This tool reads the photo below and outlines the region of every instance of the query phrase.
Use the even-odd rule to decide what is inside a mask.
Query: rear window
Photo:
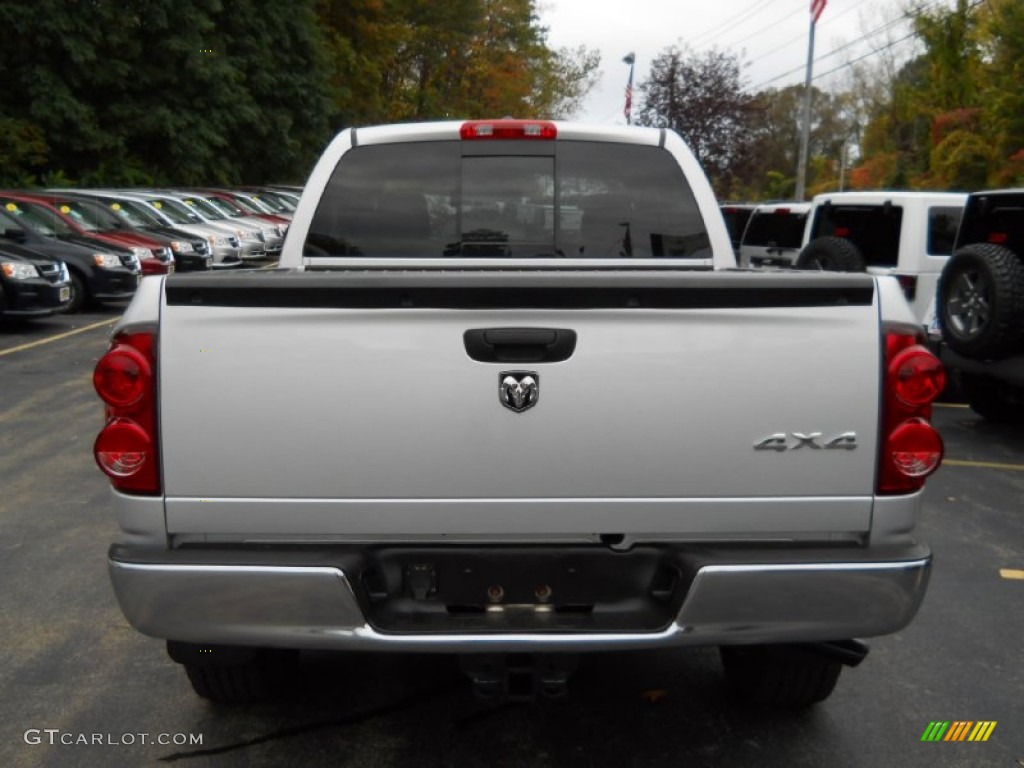
[[[743,236],[743,245],[762,247],[800,248],[807,216],[807,211],[796,212],[786,209],[778,209],[773,211],[755,211],[748,224]]]
[[[1019,254],[1024,254],[1024,192],[971,196],[963,215],[963,220],[957,237],[957,248],[974,243],[992,243],[1007,247]]]
[[[486,148],[457,141],[362,146],[345,153],[327,186],[311,224],[304,251],[309,257],[514,258],[711,258],[709,237],[691,191],[676,161],[662,148],[560,140],[535,149],[520,142],[491,141]]]
[[[858,246],[868,266],[891,267],[897,266],[903,210],[901,206],[891,205],[822,205],[817,207],[811,233],[811,239],[827,236],[843,237]]]
[[[956,236],[962,215],[963,207],[929,207],[928,212],[928,231],[927,254],[935,256],[949,256],[953,253]]]
[[[746,227],[754,211],[754,207],[750,206],[739,206],[725,205],[720,208],[734,250],[738,250]]]

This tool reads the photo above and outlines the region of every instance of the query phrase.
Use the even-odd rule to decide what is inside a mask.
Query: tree
[[[671,128],[685,139],[720,195],[730,187],[732,173],[749,151],[751,139],[746,127],[754,98],[743,90],[744,84],[741,74],[742,64],[739,57],[715,50],[700,55],[670,45],[653,61],[650,76],[640,84],[641,102],[638,123],[642,125]]]
[[[342,124],[355,125],[380,122],[513,115],[527,117],[569,117],[593,85],[599,62],[597,53],[586,48],[553,50],[546,44],[546,30],[538,25],[535,0],[453,0],[445,4],[426,0],[358,0],[343,5],[335,0],[319,0],[318,13],[328,31],[337,109]]]
[[[58,173],[91,184],[192,183],[259,181],[303,175],[329,135],[329,109],[324,66],[317,53],[324,48],[310,0],[282,4],[271,0],[235,0],[229,8],[219,0],[82,0],[78,2],[0,0],[0,22],[10,35],[0,50],[0,68],[5,74],[5,86],[0,95],[0,113],[19,122],[16,137],[45,136],[46,149],[42,154],[25,138],[15,154],[23,159],[46,156],[45,168],[35,161],[28,163],[37,178]]]

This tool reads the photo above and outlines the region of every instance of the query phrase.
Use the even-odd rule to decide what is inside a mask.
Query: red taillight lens
[[[1009,238],[1007,233],[999,233],[993,232],[988,234],[987,241],[993,244],[1004,245],[1008,242]]]
[[[849,227],[836,227],[833,232],[834,236],[838,237],[845,238],[849,236],[851,231]]]
[[[136,423],[127,419],[117,418],[107,424],[97,437],[94,446],[94,452],[100,468],[111,477],[124,478],[136,475],[146,467],[146,463],[152,458],[152,443],[148,434]]]
[[[945,373],[941,364],[935,356],[920,344],[921,335],[916,331],[912,333],[889,332],[885,338],[884,391],[877,491],[887,495],[913,493],[923,487],[925,478],[937,469],[942,460],[943,448],[941,437],[930,423],[931,405],[945,387]]]
[[[106,423],[94,443],[94,456],[101,470],[110,477],[113,486],[121,491],[153,495],[160,493],[160,477],[157,447],[155,381],[155,339],[152,333],[120,333],[113,340],[110,349],[97,364],[92,378],[97,392],[106,405]]]
[[[912,275],[896,275],[897,279],[907,300],[912,302],[916,296],[917,277]]]
[[[99,361],[94,371],[93,378],[94,387],[103,401],[110,406],[122,408],[130,406],[138,402],[149,388],[152,374],[150,365],[142,353],[131,347],[118,344]]]
[[[941,462],[944,448],[941,438],[935,429],[924,419],[914,418],[901,423],[889,436],[885,448],[886,458],[900,474],[908,478],[924,478],[936,470]]]
[[[549,140],[557,138],[557,129],[554,123],[548,121],[506,120],[472,121],[464,123],[460,128],[460,137],[464,140],[509,139]]]
[[[941,393],[945,387],[946,379],[944,368],[936,357],[922,346],[915,345],[904,349],[894,356],[888,367],[888,375],[893,387],[894,396],[905,406],[917,407],[930,405]]]

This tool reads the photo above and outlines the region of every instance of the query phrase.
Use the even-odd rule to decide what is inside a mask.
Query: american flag
[[[630,70],[628,82],[625,91],[625,97],[624,114],[627,125],[631,123],[632,96],[633,94],[633,79],[635,60],[635,53],[632,52],[623,58],[623,62],[630,65]]]
[[[827,0],[811,0],[810,11],[813,23],[816,23],[826,7]]]

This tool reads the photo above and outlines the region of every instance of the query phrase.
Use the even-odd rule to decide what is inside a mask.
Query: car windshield
[[[710,241],[692,193],[679,166],[662,148],[612,143],[560,141],[542,147],[499,141],[471,147],[456,141],[421,144],[365,145],[344,154],[320,201],[304,248],[307,256],[487,257],[632,258],[710,258]]]
[[[251,195],[253,199],[263,204],[276,213],[289,213],[294,212],[294,206],[284,199],[270,192],[263,192]]]
[[[109,210],[131,227],[165,226],[165,222],[146,208],[144,204],[128,200],[106,200],[106,205]]]
[[[151,198],[146,201],[166,216],[175,224],[182,225],[187,225],[196,223],[187,207],[173,200],[162,198]]]
[[[224,215],[231,217],[239,217],[247,215],[245,211],[223,198],[216,197],[204,198],[209,204],[213,206]]]
[[[94,232],[108,232],[123,229],[119,224],[116,216],[99,204],[93,202],[73,199],[64,199],[53,202],[59,211],[74,221],[83,229]]]
[[[5,211],[11,219],[15,220],[15,227],[27,228],[39,234],[49,237],[59,237],[74,234],[74,230],[54,211],[48,209],[44,206],[18,201],[5,200],[1,201]]]
[[[195,209],[201,216],[207,219],[219,221],[226,219],[227,215],[207,200],[200,198],[189,197],[182,199],[182,203],[191,209]]]

